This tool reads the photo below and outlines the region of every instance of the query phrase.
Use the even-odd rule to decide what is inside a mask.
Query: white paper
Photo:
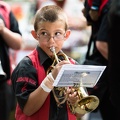
[[[106,67],[107,66],[103,66],[89,65],[80,65],[66,64],[65,66],[64,64],[56,78],[56,80],[54,82],[53,86],[60,87],[68,87],[76,85],[79,85],[85,87],[89,87],[91,88],[95,86],[102,74]]]

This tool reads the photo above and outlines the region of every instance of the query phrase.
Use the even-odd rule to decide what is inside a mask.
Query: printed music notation
[[[68,87],[78,85],[78,86],[89,87],[91,88],[94,87],[103,73],[106,67],[107,66],[103,66],[89,65],[80,65],[66,64],[65,66],[64,64],[54,82],[53,86],[60,87]]]

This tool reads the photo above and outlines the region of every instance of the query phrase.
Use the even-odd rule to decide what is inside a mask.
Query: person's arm
[[[109,28],[107,16],[108,14],[107,13],[103,15],[99,29],[99,30],[97,34],[97,38],[96,43],[95,43],[98,50],[101,54],[102,56],[108,60],[108,43],[109,39],[108,34]]]
[[[101,41],[97,41],[96,44],[96,46],[97,48],[104,58],[108,59],[108,43],[106,42]]]
[[[0,31],[0,33],[9,47],[13,49],[17,50],[21,48],[21,43],[22,39],[21,41],[22,38],[20,37],[22,36],[17,33],[15,33],[9,30],[8,28],[4,27],[2,31]]]
[[[25,106],[24,107],[23,112],[28,116],[30,116],[40,109],[41,107],[44,103],[46,99],[49,94],[49,92],[45,92],[40,85],[36,90],[31,93],[27,102]]]
[[[63,64],[67,64],[70,62],[62,61],[56,65],[52,72],[52,76],[48,75],[43,79],[42,83],[38,86],[38,80],[36,72],[36,69],[33,67],[31,62],[25,59],[25,61],[21,61],[23,62],[17,66],[15,70],[12,74],[12,77],[13,87],[15,91],[19,105],[20,105],[20,107],[24,113],[25,114],[28,116],[30,116],[32,115],[40,109],[43,104],[45,104],[45,101],[47,97],[50,93],[53,88],[53,82],[52,77],[55,79],[59,71]],[[30,81],[27,80],[29,79]],[[30,82],[31,81],[33,82]]]
[[[29,58],[25,57],[16,67],[13,72],[11,77],[13,88],[13,89],[15,92],[15,94],[17,98],[18,103],[20,107],[24,114],[27,114],[25,115],[30,116],[39,110],[45,101],[49,93],[50,92],[45,92],[42,88],[40,84],[38,87],[38,80],[36,72],[37,72],[35,68],[33,67],[32,63]]]
[[[21,48],[22,42],[22,37],[19,31],[19,27],[17,21],[11,13],[10,14],[10,28],[9,30],[6,26],[5,28],[5,25],[2,19],[0,19],[0,34],[3,38],[7,45],[11,48],[17,50]]]

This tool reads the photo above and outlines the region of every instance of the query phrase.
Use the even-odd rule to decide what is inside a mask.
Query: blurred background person
[[[120,58],[117,56],[120,56],[119,48],[120,46],[120,35],[119,37],[120,29],[120,0],[112,0],[112,2],[109,12],[108,17],[110,29],[109,30],[109,54],[108,58],[109,57],[108,67],[109,72],[109,76],[110,84],[109,83],[110,89],[110,99],[112,103],[115,108],[114,111],[115,109],[117,119],[120,119],[119,110],[120,112],[119,108],[120,108],[119,102],[120,86],[120,78],[119,74],[120,64]]]
[[[85,10],[84,12],[88,23],[91,27],[92,34],[91,35],[88,46],[88,50],[86,55],[86,59],[84,63],[82,64],[93,65],[99,65],[108,66],[108,46],[109,38],[108,33],[109,35],[108,28],[109,30],[108,21],[108,14],[111,0],[101,0],[101,2],[99,6],[98,13],[100,13],[96,16],[94,13],[94,11],[96,11],[95,7],[93,7],[93,1],[91,0],[86,0],[85,3]],[[89,95],[90,94],[92,94],[98,96],[100,100],[100,103],[98,109],[100,112],[103,120],[112,120],[117,119],[117,115],[115,109],[112,104],[110,100],[110,94],[111,94],[109,90],[109,84],[108,71],[108,67],[107,67],[97,84],[94,88],[88,88]],[[96,112],[95,110],[94,112]]]
[[[20,34],[18,23],[11,11],[10,7],[6,2],[0,1],[0,55],[1,67],[1,71],[4,71],[5,75],[6,76],[2,79],[1,74],[0,77],[0,120],[9,120],[9,116],[13,106],[14,106],[15,102],[13,93],[11,85],[11,80],[10,80],[12,69],[12,64],[11,66],[12,61],[10,59],[10,49],[12,49],[17,50],[21,48],[21,40],[22,42],[21,32]]]

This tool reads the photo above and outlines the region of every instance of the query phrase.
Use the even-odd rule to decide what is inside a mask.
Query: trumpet
[[[70,110],[73,114],[77,113],[80,114],[84,114],[90,112],[94,110],[98,107],[99,103],[99,98],[96,96],[92,95],[88,95],[87,90],[84,86],[83,88],[80,81],[80,84],[75,84],[73,87],[76,92],[77,92],[79,100],[73,105],[69,104],[71,103],[67,101],[68,96],[68,94],[65,94],[67,89],[66,87],[54,87],[52,91],[55,99],[58,105],[59,106],[65,102],[66,102],[66,100]],[[55,57],[55,58],[51,67],[48,69],[47,74],[53,69],[54,69],[55,64],[59,63],[61,60],[59,58],[60,55],[65,60],[69,61],[68,56],[62,52],[57,54],[56,55],[55,49],[56,48],[52,47],[50,49],[53,53]],[[87,73],[83,73],[81,79],[87,75]]]
[[[62,106],[60,105],[64,103],[66,102],[64,101],[66,101],[68,97],[67,94],[65,95],[67,89],[64,87],[54,87],[52,91],[55,99],[58,107]],[[55,57],[55,58],[51,66],[48,68],[47,73],[48,75],[52,70],[53,68],[54,70],[54,66],[62,60],[67,60],[68,61],[69,60],[67,56],[61,51],[60,53],[56,54],[55,49],[56,48],[52,47],[50,49],[51,53],[52,51],[54,55]],[[59,55],[59,59],[58,57]]]

